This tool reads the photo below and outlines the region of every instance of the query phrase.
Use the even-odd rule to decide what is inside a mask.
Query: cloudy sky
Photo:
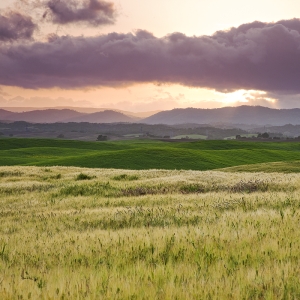
[[[283,108],[300,107],[300,21],[297,17],[300,10],[300,0],[254,0],[250,1],[232,0],[154,0],[150,1],[124,0],[109,1],[95,0],[8,0],[0,2],[0,107],[26,106],[35,107],[66,106],[104,107],[135,111],[163,110],[179,107],[196,107],[207,108],[247,104]]]

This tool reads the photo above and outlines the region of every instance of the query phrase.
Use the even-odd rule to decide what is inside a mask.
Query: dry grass
[[[300,238],[299,233],[300,211],[300,174],[231,173],[184,171],[136,171],[69,168],[0,167],[0,299],[7,299],[300,299],[300,293]],[[79,174],[85,174],[89,180],[77,180]]]

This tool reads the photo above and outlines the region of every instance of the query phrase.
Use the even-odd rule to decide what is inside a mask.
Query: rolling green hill
[[[268,142],[211,141],[185,142],[186,143],[175,142],[169,143],[157,141],[142,140],[136,141],[101,142],[86,142],[66,140],[40,139],[12,139],[0,139],[0,165],[5,166],[13,165],[62,166],[74,166],[96,168],[141,169],[173,169],[208,170],[240,166],[245,171],[245,165],[253,165],[254,169],[256,164],[268,163],[275,162],[291,162],[300,160],[300,143]],[[269,168],[265,164],[264,169]]]

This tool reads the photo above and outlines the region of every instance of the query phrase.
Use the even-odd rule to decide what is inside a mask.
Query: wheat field
[[[88,169],[69,167],[0,167],[0,299],[300,299],[300,237],[299,233],[300,211],[300,174],[258,173],[229,173],[213,171],[174,171],[156,170],[138,171],[103,169]]]

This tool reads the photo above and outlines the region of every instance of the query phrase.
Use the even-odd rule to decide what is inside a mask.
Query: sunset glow
[[[287,107],[299,107],[297,81],[292,82],[288,75],[300,74],[297,65],[286,61],[292,52],[299,56],[297,45],[292,42],[278,48],[278,53],[266,54],[274,48],[272,37],[277,34],[276,39],[290,40],[300,35],[300,22],[297,18],[296,12],[300,9],[299,1],[290,0],[286,1],[270,0],[243,2],[235,0],[223,1],[205,1],[189,0],[183,4],[180,0],[166,1],[137,2],[133,0],[105,2],[105,11],[103,6],[91,11],[84,3],[75,9],[59,0],[61,12],[53,10],[54,1],[16,1],[10,0],[0,3],[1,12],[7,22],[14,12],[22,15],[27,22],[23,27],[24,32],[12,37],[2,38],[2,53],[0,57],[0,107],[28,106],[33,107],[70,106],[115,108],[133,111],[162,110],[187,107],[210,108],[245,104],[250,105],[261,105],[280,108]],[[40,65],[32,66],[37,62],[37,58],[18,56],[19,47],[27,47],[28,54],[38,48],[37,57]],[[120,46],[106,43],[103,39],[109,39],[114,31],[118,36]],[[228,46],[223,38],[230,40],[230,34],[234,34],[234,45]],[[281,57],[285,63],[267,60],[273,56]],[[76,53],[68,48],[71,44],[83,49]],[[121,53],[129,44],[131,42],[132,53]],[[14,53],[16,61],[12,61],[10,51]],[[161,57],[152,57],[152,53],[160,53]],[[265,63],[264,70],[265,74],[258,68]],[[230,53],[226,53],[231,47],[237,48]],[[87,57],[94,61],[90,66]],[[133,53],[142,53],[139,58]],[[62,9],[69,9],[68,15]],[[212,49],[207,48],[218,42]],[[96,70],[93,65],[100,63]],[[262,22],[259,26],[254,21]],[[240,29],[231,30],[232,26]],[[44,54],[41,47],[46,47]],[[258,79],[261,74],[265,79]],[[162,55],[168,51],[169,56]],[[160,61],[167,63],[164,67]],[[93,57],[95,51],[100,51]],[[173,68],[173,73],[167,74]],[[55,57],[59,50],[59,57]]]

